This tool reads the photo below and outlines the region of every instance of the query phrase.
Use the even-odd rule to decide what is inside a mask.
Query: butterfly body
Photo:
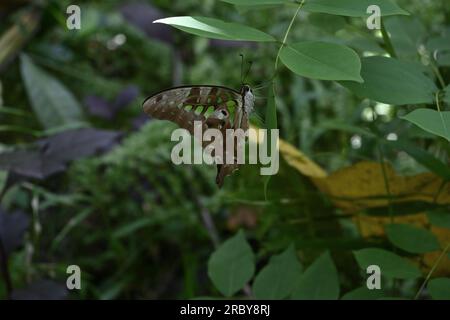
[[[162,91],[146,99],[143,104],[144,112],[154,118],[172,121],[188,131],[193,135],[194,133],[194,121],[200,121],[202,125],[202,131],[213,128],[221,131],[222,137],[226,137],[226,129],[241,129],[245,131],[249,128],[249,115],[252,111],[254,106],[254,97],[251,88],[247,85],[243,85],[240,92],[226,87],[218,86],[200,86],[188,86],[178,87]],[[221,188],[224,178],[229,175],[238,168],[238,164],[235,160],[233,164],[218,164],[218,171],[216,179],[216,183]],[[203,142],[203,147],[210,143]]]

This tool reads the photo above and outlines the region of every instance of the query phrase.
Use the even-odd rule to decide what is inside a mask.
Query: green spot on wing
[[[203,106],[198,106],[195,110],[195,114],[200,115],[204,108]]]
[[[214,106],[209,106],[206,112],[205,111],[205,116],[208,117],[213,114],[215,109],[214,110]]]

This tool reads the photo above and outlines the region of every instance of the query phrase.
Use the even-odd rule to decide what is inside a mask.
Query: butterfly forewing
[[[233,110],[233,116],[235,111],[228,107],[234,105],[238,110],[242,103],[242,98],[239,92],[224,87],[214,86],[191,86],[189,87],[182,87],[166,90],[156,94],[147,99],[144,103],[144,111],[149,115],[155,118],[160,119],[173,121],[181,127],[186,129],[192,133],[194,121],[202,121],[204,130],[210,127],[206,121],[216,111],[223,108],[229,116]],[[231,122],[235,119],[229,117]]]
[[[248,116],[244,110],[242,94],[237,91],[225,87],[217,86],[185,86],[166,90],[158,93],[146,99],[143,106],[146,113],[154,118],[171,121],[194,134],[194,121],[201,121],[203,132],[210,128],[220,129],[225,140],[226,135],[226,129],[239,129],[248,130]],[[238,163],[233,164],[228,164],[218,165],[218,173],[216,179],[216,183],[220,186],[222,186],[224,178],[238,168]],[[203,147],[209,144],[211,142],[204,142]]]

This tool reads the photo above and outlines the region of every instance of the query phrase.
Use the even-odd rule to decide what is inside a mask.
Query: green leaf
[[[426,131],[442,137],[450,141],[450,111],[439,112],[431,109],[425,109],[421,108],[413,111],[402,118],[416,125]]]
[[[220,0],[223,2],[229,3],[234,5],[251,6],[271,5],[282,5],[292,1],[282,0]]]
[[[334,34],[341,29],[345,28],[346,24],[347,24],[345,18],[340,16],[326,14],[320,13],[312,13],[307,17],[310,24],[315,26],[329,33]]]
[[[435,278],[437,279],[432,279],[428,284],[427,288],[430,293],[431,297],[435,300],[450,300],[450,279],[448,278]]]
[[[450,85],[448,86],[444,89],[444,101],[448,104],[450,105]]]
[[[414,279],[421,276],[420,270],[410,262],[394,253],[382,249],[374,248],[368,248],[353,252],[360,267],[366,272],[368,266],[372,265],[376,265],[380,267],[382,275],[392,278],[405,279]]]
[[[450,180],[450,169],[447,165],[437,158],[431,154],[425,151],[406,141],[398,140],[400,141],[395,141],[379,140],[384,144],[390,148],[394,148],[403,151],[407,153],[418,162],[433,172],[441,177],[446,180]]]
[[[432,225],[443,228],[449,228],[450,230],[450,212],[445,212],[440,210],[436,210],[434,211],[428,212],[427,215],[429,221]]]
[[[292,44],[283,48],[280,55],[281,60],[290,70],[299,75],[310,78],[322,80],[347,80],[361,82],[363,81],[360,75],[361,63],[358,55],[351,49],[343,45],[314,41],[308,41]]]
[[[27,91],[28,97],[34,112],[42,125],[47,129],[67,124],[71,124],[83,121],[82,111],[81,107],[71,92],[60,82],[35,65],[27,55],[21,54],[21,73]]]
[[[341,299],[344,300],[376,300],[384,297],[384,292],[381,290],[376,289],[372,290],[370,290],[366,287],[361,287],[356,289],[345,294]]]
[[[369,37],[357,36],[343,42],[348,46],[357,50],[360,52],[369,52],[375,54],[381,54],[379,55],[385,54],[385,50],[382,48],[380,46],[377,42],[375,37]]]
[[[253,286],[253,293],[257,299],[286,299],[292,292],[301,275],[302,267],[297,258],[295,248],[292,244],[281,254],[271,258],[267,266],[263,268],[255,278]]]
[[[0,170],[0,194],[1,194],[5,186],[7,181],[8,173],[7,171]]]
[[[434,234],[427,230],[406,224],[390,224],[385,227],[386,234],[390,242],[399,248],[410,253],[420,254],[435,251],[440,250],[440,245]]]
[[[434,52],[436,50],[441,51],[445,51],[450,50],[450,35],[448,34],[444,34],[438,36],[430,37],[427,42],[426,46],[427,48],[430,52]],[[449,86],[446,88],[450,88],[450,84]]]
[[[250,41],[269,42],[277,40],[272,36],[254,28],[246,26],[241,24],[229,22],[225,22],[221,20],[211,18],[203,17],[179,16],[156,20],[154,23],[161,23],[169,25],[186,32],[199,36],[209,38],[225,40],[244,41]]]
[[[427,77],[419,70],[415,64],[401,61],[391,58],[375,56],[362,59],[362,67],[361,74],[365,83],[361,84],[346,81],[340,83],[361,98],[368,98],[380,102],[397,105],[432,103],[434,102],[434,95],[437,90],[437,88],[433,81]]]
[[[423,39],[427,37],[427,30],[419,17],[414,16],[396,16],[383,20],[386,29],[389,35],[397,56],[410,60],[415,60],[417,56],[417,52],[419,44],[423,43]]]
[[[436,53],[435,57],[437,62],[438,66],[450,66],[450,34],[443,34],[443,35],[432,37],[430,37],[426,45],[428,52]],[[445,88],[446,95],[444,99],[450,105],[450,85]]]
[[[339,281],[337,271],[329,252],[326,252],[316,260],[302,275],[292,295],[292,299],[305,300],[335,300],[339,298],[339,290],[340,292]]]
[[[255,258],[252,250],[245,238],[243,231],[240,231],[233,237],[224,242],[211,256],[208,262],[208,275],[218,290],[224,295],[228,297],[232,296],[238,291],[243,288],[246,283],[252,278],[255,270]]]
[[[372,5],[376,5],[380,7],[382,16],[399,15],[408,15],[409,13],[399,7],[392,0],[338,0],[307,0],[304,6],[304,11],[326,13],[330,14],[354,17],[365,17],[369,15],[367,12],[367,8]]]

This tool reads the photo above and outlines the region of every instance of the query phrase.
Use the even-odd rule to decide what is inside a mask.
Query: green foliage
[[[432,225],[443,228],[447,228],[450,229],[450,213],[442,210],[435,210],[437,211],[432,211],[427,213],[428,219]]]
[[[175,126],[166,122],[151,122],[142,128],[140,132],[127,138],[122,145],[103,157],[81,161],[74,166],[71,171],[74,188],[88,191],[95,208],[108,208],[108,214],[114,217],[127,212],[145,221],[148,216],[142,216],[143,212],[149,214],[152,222],[168,218],[178,211],[178,216],[182,215],[186,219],[193,221],[189,213],[196,209],[196,203],[186,200],[209,194],[203,189],[204,185],[201,180],[211,181],[214,174],[212,168],[204,167],[177,167],[171,163],[171,150],[174,144],[170,140],[170,136]],[[140,201],[131,200],[114,204],[117,196],[126,194],[140,200]],[[195,175],[200,181],[197,183],[188,181]],[[122,225],[119,234],[123,234],[124,225]],[[136,225],[137,221],[135,219],[131,224]]]
[[[242,297],[260,299],[338,299],[343,291],[342,300],[393,299],[412,297],[416,292],[420,298],[449,299],[449,286],[446,250],[434,264],[424,266],[429,254],[445,246],[435,229],[450,228],[448,209],[449,153],[450,60],[448,8],[445,1],[337,0],[291,0],[155,1],[158,10],[147,12],[140,6],[128,17],[122,13],[122,1],[94,2],[82,1],[82,30],[68,32],[64,25],[66,0],[42,4],[42,20],[31,21],[41,30],[23,47],[23,39],[11,39],[10,26],[22,31],[15,18],[8,16],[0,22],[1,79],[0,94],[0,152],[23,152],[22,162],[34,164],[28,152],[38,149],[46,155],[48,146],[36,143],[36,138],[84,125],[123,132],[122,142],[104,154],[72,162],[69,169],[42,180],[17,180],[14,173],[0,171],[0,199],[3,210],[22,210],[34,219],[22,246],[7,259],[14,288],[24,287],[39,278],[55,278],[64,284],[66,265],[77,263],[83,270],[83,291],[72,293],[74,298],[149,298]],[[169,140],[175,125],[153,119],[138,129],[144,96],[177,84],[219,84],[238,88],[241,73],[239,52],[254,63],[246,81],[254,88],[256,113],[265,115],[264,128],[280,128],[281,138],[301,150],[297,166],[307,166],[309,157],[334,177],[333,172],[362,160],[390,162],[398,175],[432,174],[432,183],[417,187],[417,197],[432,197],[431,203],[406,201],[410,193],[393,196],[400,187],[391,176],[384,176],[384,188],[373,197],[342,199],[331,196],[307,168],[300,173],[281,157],[279,174],[272,177],[260,177],[259,166],[245,165],[227,181],[222,191],[216,188],[214,167],[191,165],[173,166],[170,156],[174,143]],[[406,222],[387,225],[385,238],[381,228],[371,237],[364,236],[358,218],[417,218],[426,210],[428,219],[419,229]],[[141,92],[111,117],[101,117],[90,108],[113,108],[123,89],[131,84]],[[365,287],[368,265],[379,265],[384,282],[382,290],[370,290]],[[382,30],[367,30],[368,5],[381,6]],[[6,297],[7,289],[0,280],[0,297]],[[354,178],[342,178],[342,189],[349,185]],[[170,17],[154,21],[160,24],[146,25],[158,16]],[[411,260],[423,262],[423,273]],[[188,33],[172,32],[168,25]],[[338,204],[343,200],[352,210]]]
[[[445,180],[450,180],[450,168],[444,163],[433,155],[414,145],[402,139],[397,141],[383,141],[384,145],[403,151],[407,153],[419,163]]]
[[[436,300],[450,300],[450,279],[448,278],[436,278],[438,279],[433,279],[428,283],[428,287],[427,287],[430,292],[432,298]]]
[[[337,271],[329,252],[325,252],[311,265],[307,268],[301,276],[292,294],[292,299],[305,300],[335,300],[339,298],[340,286]]]
[[[374,289],[375,290],[370,290],[365,286],[353,290],[349,292],[342,296],[341,300],[376,300],[380,299],[384,297],[384,294],[382,290]]]
[[[449,104],[450,104],[450,85],[448,85],[444,90],[444,95],[445,93],[444,100],[445,102]],[[446,50],[450,50],[450,49],[446,49]]]
[[[221,1],[236,5],[256,6],[267,5],[279,5],[291,2],[287,0],[221,0]]]
[[[284,299],[290,296],[301,276],[302,267],[298,260],[294,246],[291,245],[282,253],[278,255],[274,255],[266,266],[259,272],[254,281],[253,286],[253,292],[256,299]]]
[[[432,233],[425,229],[415,227],[405,224],[391,224],[386,227],[386,233],[389,240],[397,247],[408,252],[418,254],[440,250],[440,246],[438,241]]]
[[[382,275],[390,278],[407,279],[412,279],[420,277],[421,273],[417,267],[403,258],[391,252],[382,249],[372,248],[365,249],[362,249],[354,252],[355,257],[360,267],[365,271],[369,265],[378,265],[382,271]]]
[[[382,16],[399,15],[397,14],[406,15],[409,13],[399,7],[392,0],[342,0],[338,3],[332,0],[309,0],[305,2],[304,9],[310,12],[323,13],[354,17],[363,17],[367,16],[367,8],[371,5],[376,5],[380,7]],[[263,5],[281,5],[286,4],[295,5],[295,1],[283,0],[220,0],[222,1],[236,5],[255,6],[257,7]]]
[[[395,4],[395,2],[388,0],[340,0],[339,2],[331,0],[310,0],[306,1],[305,8],[306,11],[332,14],[353,17],[367,17],[367,8],[372,5],[376,5],[380,7],[382,16],[399,15],[407,15],[408,13]]]
[[[159,23],[168,24],[188,33],[209,38],[225,40],[257,41],[263,42],[268,41],[275,41],[275,38],[263,32],[253,28],[236,23],[225,22],[217,19],[202,17],[187,17],[173,17],[157,20],[154,23]]]
[[[206,231],[201,227],[198,204],[216,207],[216,198],[212,197],[208,188],[213,188],[214,169],[205,167],[176,167],[171,163],[170,154],[173,144],[169,139],[175,125],[165,122],[151,122],[144,126],[140,131],[124,140],[122,144],[103,157],[94,158],[78,162],[70,169],[70,192],[89,196],[76,207],[90,208],[89,212],[77,211],[67,208],[65,213],[71,217],[70,229],[64,228],[54,240],[53,246],[57,253],[66,243],[68,238],[76,241],[81,258],[80,265],[86,274],[94,274],[103,268],[102,263],[109,263],[113,268],[104,271],[104,282],[98,292],[91,293],[94,297],[113,298],[126,295],[129,287],[143,272],[140,260],[143,254],[149,266],[145,272],[151,272],[154,276],[142,282],[140,288],[153,285],[157,279],[167,277],[167,273],[173,272],[173,262],[162,258],[172,250],[180,250],[179,255],[184,256],[207,239]],[[92,254],[94,243],[106,243],[112,250]],[[128,276],[124,278],[119,270],[127,270]],[[207,252],[196,251],[206,259]],[[211,182],[208,187],[203,181]]]
[[[387,57],[371,57],[362,59],[362,66],[361,75],[365,82],[361,84],[353,82],[342,82],[342,84],[358,96],[372,99],[376,101],[391,104],[401,105],[427,103],[433,103],[435,94],[437,88],[433,81],[423,74],[417,67],[417,65]]]
[[[287,46],[282,49],[280,57],[282,62],[290,69],[298,75],[308,77],[313,79],[328,80],[347,80],[359,82],[363,82],[360,74],[361,64],[358,56],[354,51],[347,47],[342,45],[320,42],[303,42]]]
[[[255,258],[252,250],[245,238],[244,232],[240,231],[233,237],[224,242],[211,256],[208,262],[208,275],[218,290],[227,297],[234,295],[238,291],[243,288],[246,283],[252,278],[255,270]]]
[[[439,112],[434,110],[426,109],[417,109],[402,118],[413,123],[423,129],[429,132],[442,137],[446,139],[450,142],[450,112]]]
[[[71,92],[62,84],[35,65],[27,55],[21,55],[21,71],[24,82],[26,86],[29,100],[42,125],[48,129],[78,122],[83,120],[81,107]]]

